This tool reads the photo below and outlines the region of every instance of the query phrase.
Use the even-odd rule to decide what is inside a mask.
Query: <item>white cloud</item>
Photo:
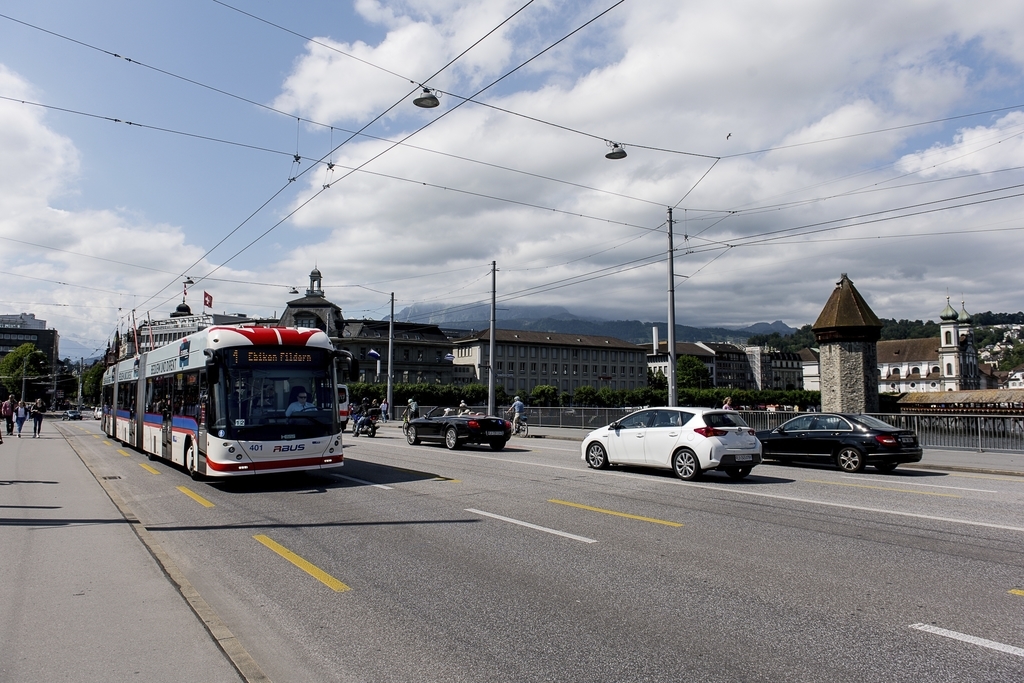
[[[399,146],[365,169],[395,178],[356,173],[325,191],[216,277],[304,286],[314,262],[323,271],[329,295],[349,313],[382,315],[382,292],[395,291],[401,305],[431,300],[459,303],[488,297],[490,261],[498,261],[499,297],[537,287],[515,304],[552,303],[581,314],[665,320],[665,263],[633,268],[636,260],[664,253],[666,207],[676,205],[677,273],[679,320],[688,324],[739,324],[780,318],[793,325],[814,321],[841,272],[848,272],[880,316],[934,318],[948,291],[965,293],[969,310],[1017,310],[1024,277],[1007,245],[1017,234],[981,231],[1018,227],[1019,199],[943,209],[931,202],[1021,182],[1020,171],[994,172],[1020,165],[1024,112],[1013,111],[952,126],[898,127],[1021,102],[1024,53],[1011,27],[1024,22],[1020,3],[799,3],[784,2],[688,3],[653,1],[624,4],[479,99],[566,128],[558,128],[469,103],[413,136],[409,143],[484,164]],[[0,103],[0,235],[32,233],[34,241],[121,261],[126,243],[133,245],[133,262],[179,273],[227,230],[156,223],[142,206],[57,212],[55,197],[83,190],[75,175],[79,152],[44,116],[21,105]],[[523,3],[357,0],[354,10],[380,34],[355,35],[324,25],[320,41],[414,80],[425,79]],[[303,118],[346,128],[360,127],[416,86],[312,43],[260,81],[275,91],[274,105]],[[536,3],[429,85],[468,95],[607,7],[601,3]],[[152,293],[173,277],[18,247],[11,267],[118,291]],[[289,188],[287,210],[276,204],[252,221],[230,244],[245,244],[328,182],[387,148],[387,143],[356,138],[333,155],[337,170],[315,169]],[[421,111],[405,101],[367,132],[397,140],[457,105],[450,95],[436,111]],[[235,310],[282,309],[286,291],[218,282],[216,301],[239,303]],[[197,165],[244,217],[259,203],[221,174]],[[131,308],[130,297],[85,292],[69,298]],[[31,86],[8,71],[0,71],[0,92],[28,94]],[[617,162],[606,160],[604,138],[627,143],[628,158]],[[301,134],[326,150],[329,134],[310,126]],[[715,159],[658,151],[644,146],[724,157],[708,172]],[[571,278],[593,278],[570,287]]]

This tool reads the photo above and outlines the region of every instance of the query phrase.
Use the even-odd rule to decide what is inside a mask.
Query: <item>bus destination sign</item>
[[[314,362],[314,354],[309,350],[297,350],[254,348],[236,348],[231,351],[232,360],[236,363],[255,365],[262,364],[309,364]]]

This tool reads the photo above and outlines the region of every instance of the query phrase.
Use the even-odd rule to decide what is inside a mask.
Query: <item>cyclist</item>
[[[402,416],[403,420],[403,432],[407,432],[410,419],[411,420],[419,417],[419,407],[414,398],[409,398],[407,401],[407,406]]]
[[[514,433],[518,432],[519,428],[522,423],[525,410],[525,406],[519,396],[515,396],[513,404],[510,407],[506,412],[507,415],[512,415],[514,412],[513,423],[513,431]]]

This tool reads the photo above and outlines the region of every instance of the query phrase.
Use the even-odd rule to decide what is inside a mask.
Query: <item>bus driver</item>
[[[297,400],[290,404],[286,410],[285,415],[286,417],[290,417],[295,413],[307,411],[314,411],[318,409],[313,403],[307,403],[307,391],[303,388],[299,387],[297,391]]]

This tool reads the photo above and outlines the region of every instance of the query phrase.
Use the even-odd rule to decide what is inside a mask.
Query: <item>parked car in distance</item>
[[[93,418],[97,420],[102,419],[103,414],[103,410],[101,406],[98,406],[93,409]]]
[[[922,458],[922,449],[915,431],[894,427],[869,415],[841,413],[809,413],[791,419],[774,430],[757,432],[765,458],[784,462],[800,461],[832,463],[845,472],[859,472],[867,465],[872,465],[880,472],[892,472],[901,463],[919,462]]]
[[[80,411],[74,409],[70,409],[63,412],[62,416],[62,420],[66,421],[69,420],[82,420],[82,415]]]
[[[731,478],[740,479],[747,476],[754,467],[762,461],[761,446],[753,431],[736,412],[715,409],[683,407],[676,408],[661,407],[639,410],[609,425],[590,432],[581,443],[582,458],[590,468],[602,469],[612,465],[639,465],[672,470],[682,480],[698,479],[703,472],[716,469],[726,472]]]
[[[458,408],[439,406],[434,408],[425,416],[410,420],[406,434],[408,444],[416,445],[424,441],[442,442],[450,451],[459,448],[466,444],[487,444],[494,450],[498,451],[504,448],[511,435],[511,423],[503,418],[472,413],[459,415]]]

